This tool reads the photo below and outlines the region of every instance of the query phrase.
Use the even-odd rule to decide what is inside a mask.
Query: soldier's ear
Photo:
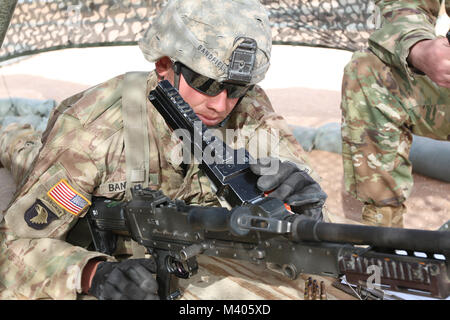
[[[163,57],[158,60],[157,60],[155,64],[156,68],[156,71],[159,76],[159,77],[168,78],[169,75],[169,78],[173,77],[173,73],[172,66],[173,64],[170,58],[168,57]]]

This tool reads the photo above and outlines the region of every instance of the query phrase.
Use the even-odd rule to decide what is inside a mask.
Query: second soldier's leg
[[[439,104],[445,105],[445,101],[450,102],[443,89],[436,86],[425,77],[418,77],[413,81],[409,81],[407,77],[383,64],[377,57],[370,53],[356,52],[344,72],[342,95],[342,128],[344,169],[346,190],[363,203],[363,219],[367,224],[399,227],[403,227],[403,215],[406,210],[404,203],[411,191],[413,184],[411,163],[408,159],[412,138],[411,132],[442,139],[448,138],[443,133],[446,129],[437,124],[445,122],[445,115],[439,112]],[[428,113],[428,118],[422,116]]]

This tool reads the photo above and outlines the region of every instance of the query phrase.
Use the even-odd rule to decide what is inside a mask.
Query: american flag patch
[[[82,195],[73,189],[68,183],[65,179],[61,179],[59,182],[48,191],[47,195],[53,200],[61,207],[67,211],[77,216],[82,212],[85,207],[91,205],[91,202]]]

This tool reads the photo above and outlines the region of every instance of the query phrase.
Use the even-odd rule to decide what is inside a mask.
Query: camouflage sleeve
[[[96,252],[89,252],[80,247],[73,246],[62,240],[50,238],[17,238],[11,230],[7,228],[4,222],[0,224],[0,300],[9,299],[42,299],[75,300],[81,292],[81,276],[83,268],[90,259],[104,256]],[[104,259],[111,260],[108,255]]]
[[[413,74],[406,60],[409,54],[410,48],[416,43],[422,40],[431,39],[435,38],[434,26],[439,10],[440,5],[439,0],[420,0],[416,1],[410,0],[403,0],[399,1],[395,0],[380,0],[376,2],[381,11],[382,19],[382,24],[381,28],[373,33],[369,39],[369,48],[373,52],[384,62],[389,65],[395,66],[411,78]]]
[[[90,252],[82,248],[73,246],[64,241],[66,234],[86,212],[90,204],[90,198],[97,172],[96,167],[85,152],[77,144],[82,141],[82,135],[79,130],[74,130],[72,133],[55,138],[53,143],[43,148],[26,184],[22,188],[5,214],[5,231],[8,236],[2,242],[0,263],[2,270],[1,281],[8,291],[33,299],[49,298],[56,299],[75,299],[77,293],[81,293],[81,271],[88,260],[103,255],[96,252]],[[67,129],[72,125],[70,120],[61,117],[55,128],[56,132],[62,127]]]
[[[46,131],[46,141],[30,171],[27,181],[19,190],[6,212],[1,228],[0,259],[0,297],[38,299],[46,298],[59,299],[75,299],[81,291],[81,272],[88,260],[95,257],[112,258],[96,252],[91,252],[65,242],[66,235],[79,219],[85,215],[91,203],[91,195],[98,182],[101,170],[91,156],[91,149],[104,150],[97,145],[99,132],[88,131],[82,122],[72,114],[62,113],[54,122],[51,129]]]

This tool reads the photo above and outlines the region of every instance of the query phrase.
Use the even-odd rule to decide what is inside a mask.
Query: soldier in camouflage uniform
[[[406,211],[405,201],[410,194],[413,184],[411,163],[408,159],[412,140],[412,134],[443,140],[450,140],[450,47],[446,38],[435,36],[435,25],[441,3],[437,0],[405,1],[377,1],[382,15],[382,27],[372,34],[369,40],[369,50],[364,52],[356,52],[345,69],[342,88],[342,125],[343,155],[346,189],[355,197],[364,203],[363,212],[363,220],[369,224],[398,227],[403,227],[403,215]]]
[[[12,171],[19,188],[0,225],[0,299],[43,299],[75,299],[86,294],[102,299],[157,299],[156,284],[152,276],[156,269],[151,259],[126,259],[117,263],[116,257],[127,257],[143,249],[126,237],[120,237],[115,254],[110,256],[76,246],[69,242],[67,236],[79,220],[83,219],[91,203],[92,196],[102,196],[122,201],[126,195],[127,167],[125,161],[123,100],[124,74],[66,99],[52,111],[46,131],[41,136],[28,126],[14,124],[3,128],[0,137],[1,163]],[[261,183],[292,205],[309,199],[310,207],[322,208],[326,196],[317,184],[305,172],[317,179],[317,175],[310,169],[301,147],[282,118],[274,112],[266,94],[256,83],[262,80],[269,65],[271,46],[271,32],[266,12],[258,0],[229,1],[203,0],[171,0],[159,15],[141,41],[140,46],[146,58],[156,62],[156,70],[149,73],[143,81],[144,98],[149,144],[149,188],[162,190],[167,196],[184,200],[189,204],[220,206],[220,201],[215,195],[207,178],[195,165],[190,165],[185,172],[174,154],[180,141],[173,137],[170,129],[162,117],[146,98],[159,80],[166,79],[176,86],[204,123],[222,132],[228,129],[240,130],[238,134],[251,138],[260,130],[277,134],[278,155],[270,154],[282,160],[280,167],[284,173],[261,177],[267,179]],[[244,41],[240,36],[256,40],[257,47],[254,66],[247,83],[225,85],[233,51]]]

